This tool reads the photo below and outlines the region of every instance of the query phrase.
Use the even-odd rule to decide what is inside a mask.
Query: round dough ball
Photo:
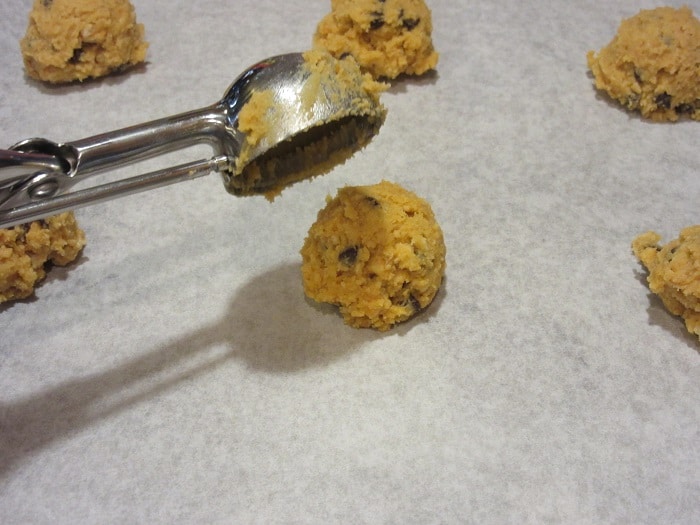
[[[441,284],[445,270],[445,246],[442,232],[428,203],[420,197],[396,184],[384,181],[372,186],[344,187],[319,213],[317,219],[310,229],[302,250],[302,278],[306,295],[314,300],[338,305],[346,323],[357,328],[371,327],[382,331],[410,318],[428,306],[434,298]]]
[[[423,0],[331,0],[331,12],[320,21],[313,39],[315,45],[326,49],[337,58],[348,54],[352,55],[364,70],[377,79],[382,78],[392,79],[402,74],[420,75],[434,68],[438,61],[438,54],[434,49],[432,41],[432,27],[431,12]]]
[[[597,54],[591,50],[587,55],[588,65],[594,76],[597,89],[607,92],[609,96],[631,111],[639,111],[643,117],[656,121],[675,121],[684,116],[700,121],[700,22],[688,7],[676,8],[662,7],[651,10],[642,10],[636,15],[622,22],[614,39]]]
[[[137,23],[134,9],[129,0],[35,0],[29,18],[28,28],[20,46],[27,74],[35,79],[52,83],[63,83],[104,76],[144,61],[148,45],[144,40],[144,26]]]

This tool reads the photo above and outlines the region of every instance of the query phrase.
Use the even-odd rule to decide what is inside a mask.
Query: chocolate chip
[[[670,109],[671,105],[672,97],[668,93],[664,92],[655,97],[654,101],[659,108],[666,109]]]
[[[687,103],[682,103],[684,104],[680,104],[674,108],[675,112],[680,115],[683,114],[691,115],[695,113],[696,108],[693,104]]]
[[[47,8],[51,6],[53,0],[43,0],[42,3],[43,6]]]
[[[420,19],[407,18],[402,20],[402,25],[406,30],[410,31],[414,29],[420,23]]]
[[[414,295],[410,294],[407,298],[401,298],[399,303],[394,303],[404,307],[409,308],[415,313],[422,311],[422,307],[418,299]],[[406,287],[407,282],[403,287]]]
[[[422,306],[418,300],[414,295],[410,295],[409,298],[410,303],[412,308],[413,308],[414,312],[419,312],[422,310]]]
[[[73,54],[69,60],[68,62],[71,64],[76,64],[80,62],[81,55],[83,54],[83,50],[82,48],[78,48],[74,50]]]
[[[355,264],[357,258],[358,250],[358,246],[353,246],[346,249],[338,255],[338,259],[340,263],[346,266],[351,266]]]
[[[374,207],[381,207],[381,205],[379,201],[373,197],[369,196],[366,196],[365,199],[368,203]]]
[[[370,30],[376,30],[382,27],[385,23],[382,11],[373,11],[370,13],[373,18],[370,23]]]
[[[635,68],[633,73],[636,81],[641,84],[642,82],[641,71],[636,68]]]

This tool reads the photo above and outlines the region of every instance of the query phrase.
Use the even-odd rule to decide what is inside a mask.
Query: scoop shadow
[[[300,284],[298,264],[287,264],[272,269],[254,278],[240,289],[221,318],[175,340],[156,347],[120,365],[105,371],[65,382],[12,402],[0,402],[0,478],[6,475],[18,464],[32,453],[170,389],[183,381],[202,376],[233,359],[242,360],[252,369],[274,374],[292,373],[314,367],[322,367],[355,351],[363,344],[384,336],[372,330],[354,330],[333,319],[319,317],[314,309],[307,307]]]

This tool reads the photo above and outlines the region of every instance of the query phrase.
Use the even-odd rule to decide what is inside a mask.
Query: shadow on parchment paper
[[[80,81],[52,84],[37,80],[29,76],[25,73],[24,78],[27,85],[37,89],[47,95],[65,95],[63,94],[79,91],[84,91],[101,87],[105,85],[118,85],[126,81],[130,76],[143,74],[147,72],[149,62],[137,64],[122,70],[116,71],[104,76],[96,78],[90,78]]]
[[[291,373],[305,369],[324,366],[353,352],[365,343],[393,334],[401,336],[437,310],[437,303],[419,316],[389,332],[352,329],[343,323],[336,309],[319,305],[311,308],[305,300],[301,287],[298,264],[288,264],[277,267],[254,278],[238,291],[225,314],[216,322],[147,352],[140,356],[110,370],[67,382],[12,403],[0,403],[0,478],[31,453],[140,402],[148,400],[186,380],[203,375],[232,359],[243,360],[252,368],[270,373]],[[440,302],[444,292],[434,302]]]

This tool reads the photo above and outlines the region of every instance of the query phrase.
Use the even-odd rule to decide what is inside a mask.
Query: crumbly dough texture
[[[631,111],[639,111],[643,117],[656,121],[677,121],[681,116],[700,121],[700,22],[688,7],[676,9],[669,7],[660,7],[652,10],[643,10],[620,24],[617,34],[609,44],[597,53],[589,51],[587,55],[588,65],[594,76],[596,88],[603,91]]]
[[[12,300],[26,298],[32,294],[37,283],[43,279],[52,264],[64,266],[76,259],[85,244],[85,234],[79,227],[72,212],[66,212],[43,220],[7,229],[0,229],[0,303]]]
[[[345,187],[339,190],[335,198],[329,198],[310,229],[302,250],[302,278],[306,295],[314,300],[338,305],[345,322],[351,326],[361,328],[371,327],[384,331],[422,311],[432,302],[443,280],[446,250],[442,232],[429,205],[424,199],[394,183],[385,181],[372,186]]]
[[[438,60],[438,54],[433,47],[431,11],[423,0],[331,0],[331,12],[322,19],[318,25],[313,39],[314,45],[327,49],[335,56],[339,57],[349,54],[355,58],[362,68],[377,78],[393,79],[402,74],[420,75],[436,67]]]
[[[689,332],[700,336],[700,224],[682,229],[678,238],[663,246],[659,246],[660,236],[651,230],[637,237],[632,244],[633,252],[649,272],[648,279],[650,290],[659,296],[668,310],[672,313],[682,317]]]
[[[144,25],[137,23],[134,9],[129,0],[35,0],[30,15],[26,33],[20,44],[26,72],[32,78],[51,83],[65,83],[104,76],[144,61],[148,45],[144,39]]]

